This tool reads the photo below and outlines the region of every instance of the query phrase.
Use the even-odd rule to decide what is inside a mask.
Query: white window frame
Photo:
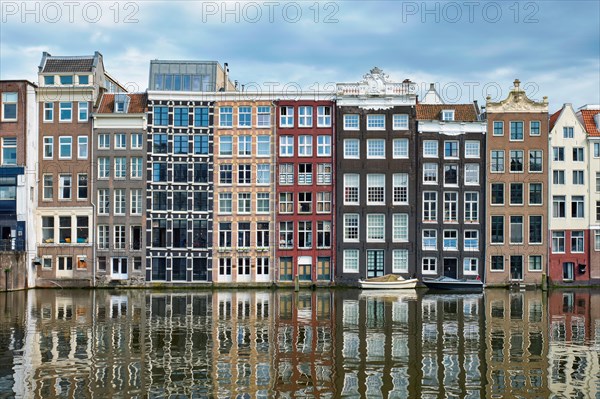
[[[438,209],[437,204],[438,200],[438,196],[436,191],[423,191],[423,211],[422,218],[424,222],[436,222],[437,220]],[[426,212],[429,212],[430,214],[429,218],[426,218]],[[429,196],[433,197],[433,199],[425,198]]]
[[[439,158],[439,142],[435,140],[424,140],[423,143],[423,157],[426,158]]]
[[[343,117],[343,122],[344,130],[359,130],[360,126],[360,116],[357,114],[344,114]]]
[[[143,157],[131,157],[130,162],[130,171],[131,171],[130,175],[132,179],[141,179],[143,176]]]
[[[54,137],[50,136],[44,136],[43,139],[43,159],[53,159],[54,157]],[[49,148],[50,156],[46,156],[46,149]]]
[[[313,125],[313,107],[304,105],[298,107],[298,127],[301,128],[312,127]]]
[[[366,214],[367,234],[367,242],[385,242],[385,236],[386,238],[385,229],[385,214]]]
[[[386,152],[385,139],[367,139],[367,159],[386,159]]]
[[[281,106],[280,109],[280,121],[279,126],[283,128],[290,128],[294,127],[294,107],[292,106]]]
[[[118,189],[114,189],[113,194],[113,200],[114,204],[113,211],[114,215],[125,215],[126,213],[127,206],[126,205],[126,193],[125,195],[126,190],[117,188]]]
[[[394,173],[393,176],[393,187],[392,200],[393,204],[398,205],[407,205],[409,201],[409,177],[407,173]],[[401,199],[405,196],[404,200]]]
[[[343,215],[343,242],[359,242],[360,238],[360,215],[352,213],[347,213]]]
[[[438,181],[439,167],[437,163],[423,163],[423,184],[433,185],[437,185]]]
[[[408,130],[409,128],[409,115],[407,114],[394,114],[393,117],[393,125],[392,129],[395,130]]]
[[[384,205],[386,197],[385,182],[385,174],[367,174],[367,205]],[[376,189],[379,191],[381,188],[382,190],[381,200],[374,200],[370,192],[371,189]],[[372,193],[375,195],[375,192]]]
[[[480,165],[475,163],[466,163],[464,167],[464,184],[473,186],[474,185],[479,185],[480,179]]]
[[[392,215],[392,242],[408,242],[409,238],[409,223],[408,214],[404,213],[396,213]]]
[[[444,230],[443,231],[442,250],[445,251],[458,251],[459,247],[459,243],[458,230],[452,229],[446,229]],[[449,241],[448,242],[452,241],[455,243],[452,245],[447,245],[447,240]]]
[[[298,156],[301,157],[312,157],[313,155],[313,137],[310,135],[299,135],[298,138]]]
[[[465,143],[464,147],[465,154],[465,158],[472,159],[476,159],[480,158],[481,149],[480,148],[480,142],[475,140],[466,140]]]
[[[59,174],[59,187],[58,199],[61,200],[71,200],[73,197],[73,188],[74,190],[72,176],[71,174]],[[65,187],[70,187],[70,196],[67,197],[63,196]],[[69,184],[67,186],[67,180]]]
[[[409,140],[405,138],[398,138],[393,140],[393,154],[392,154],[394,159],[408,159],[409,157]]]
[[[422,250],[427,251],[437,251],[438,246],[437,245],[437,230],[433,229],[423,229],[422,232]],[[435,242],[432,246],[428,241],[426,244],[426,240]]]
[[[358,139],[344,139],[344,159],[360,159],[360,140]],[[356,151],[355,155],[354,152],[354,148]]]
[[[344,174],[343,180],[344,182],[344,205],[358,205],[360,202],[360,174]],[[356,191],[356,201],[349,201],[347,193],[348,189],[354,189],[351,191]]]
[[[89,155],[89,146],[88,137],[86,136],[78,136],[77,139],[78,144],[77,146],[78,150],[77,159],[87,159]]]
[[[359,273],[359,249],[345,249],[343,252],[343,273]]]
[[[88,102],[78,102],[78,122],[87,122],[89,119],[89,107]],[[83,113],[83,118],[82,116]]]
[[[437,258],[433,257],[424,257],[422,260],[422,274],[437,274]]]
[[[317,156],[320,157],[331,157],[331,150],[332,146],[331,145],[331,141],[332,137],[329,135],[318,135],[317,138]]]
[[[408,250],[404,249],[394,249],[392,252],[392,273],[408,273]]]
[[[257,148],[256,157],[270,157],[271,155],[271,136],[267,135],[258,135],[257,138]]]
[[[140,189],[131,189],[130,192],[130,214],[133,215],[141,215],[142,213],[142,190]]]
[[[282,157],[293,157],[294,155],[294,136],[282,135],[284,136],[280,136],[279,141],[280,142],[279,155]]]
[[[367,114],[367,124],[366,129],[369,130],[375,130],[380,131],[385,130],[386,121],[385,120],[385,114]]]
[[[44,102],[43,121],[44,122],[53,122],[54,118],[53,119],[54,113],[54,102]],[[51,117],[47,118],[47,116],[48,115]]]
[[[59,136],[59,150],[58,155],[59,155],[58,159],[62,159],[67,160],[72,159],[72,151],[73,137],[71,136]],[[69,155],[67,156],[62,156],[61,153],[61,149],[63,145],[68,146],[69,151]],[[63,140],[64,138],[65,142],[63,144]]]
[[[331,127],[331,107],[329,106],[317,106],[317,127]]]
[[[71,102],[59,102],[59,122],[72,122],[73,103]],[[63,120],[63,116],[62,114],[63,110],[69,112],[69,118],[64,118]]]

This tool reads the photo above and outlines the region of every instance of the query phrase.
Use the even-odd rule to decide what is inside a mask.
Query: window
[[[174,136],[173,154],[187,154],[189,150],[189,136],[185,134],[184,135],[180,134]]]
[[[267,222],[258,222],[257,224],[256,237],[256,246],[260,248],[266,248],[270,246],[269,231],[269,223]]]
[[[251,155],[252,145],[252,137],[249,135],[242,135],[238,136],[238,156],[249,156]]]
[[[220,136],[219,139],[219,155],[222,156],[232,156],[233,152],[233,140],[232,136]]]
[[[102,189],[98,189],[98,214],[101,215],[108,215],[110,211],[110,198],[109,189],[100,188]]]
[[[402,249],[392,250],[392,273],[408,273],[408,250]]]
[[[494,205],[503,205],[504,203],[504,183],[492,183],[491,186],[491,204]]]
[[[249,214],[251,211],[251,194],[249,193],[238,193],[237,196],[238,213],[243,214]]]
[[[54,243],[54,232],[55,220],[53,216],[43,216],[42,219],[42,243]]]
[[[495,255],[491,257],[491,265],[490,269],[493,271],[503,271],[504,269],[504,257],[500,255]]]
[[[279,248],[284,249],[292,249],[294,245],[294,240],[293,242],[294,235],[294,231],[293,222],[280,222],[279,228],[280,234]]]
[[[60,122],[71,122],[72,118],[72,103],[70,102],[60,102],[59,105],[59,118]]]
[[[59,219],[59,242],[62,243],[71,243],[71,225],[72,221],[71,216],[60,216]]]
[[[312,193],[310,192],[302,192],[298,193],[298,213],[312,213]]]
[[[60,138],[59,136],[59,159],[71,159],[72,153],[72,137],[65,136],[61,136]]]
[[[600,201],[596,201],[596,221],[600,221]]]
[[[281,107],[280,108],[280,127],[293,127],[294,125],[294,108],[291,106],[283,106]]]
[[[331,221],[318,221],[317,224],[317,248],[331,248]]]
[[[16,137],[2,137],[2,165],[17,165],[17,141]]]
[[[76,243],[87,243],[89,238],[89,220],[88,216],[76,216]]]
[[[313,144],[313,140],[312,136],[306,135],[302,135],[298,137],[298,155],[301,156],[312,156],[313,153],[312,148]]]
[[[530,135],[533,136],[540,136],[541,132],[540,125],[540,121],[530,121]]]
[[[126,208],[125,191],[124,189],[115,189],[114,192],[114,212],[115,214],[124,215],[125,213]]]
[[[565,251],[565,232],[563,231],[553,231],[552,234],[552,252],[555,253],[564,253]]]
[[[343,251],[343,271],[346,273],[359,273],[359,251],[355,249],[349,249]]]
[[[428,221],[437,221],[437,192],[423,192],[423,221],[427,222]]]
[[[279,193],[279,213],[293,213],[293,193],[285,192],[283,193]]]
[[[405,159],[409,157],[408,152],[408,146],[409,142],[408,139],[394,139],[393,142],[393,158],[398,159]]]
[[[536,215],[529,215],[529,244],[542,244],[542,234],[543,229],[542,220],[542,216]]]
[[[529,257],[528,266],[528,270],[531,271],[542,271],[542,256],[540,255],[530,255]]]
[[[542,183],[530,183],[529,186],[529,205],[542,205],[543,203]]]
[[[560,161],[564,161],[564,147],[553,147],[553,161],[557,162]]]
[[[543,152],[540,150],[533,150],[529,151],[529,171],[532,172],[542,172],[542,160]]]
[[[344,242],[359,242],[359,214],[344,214]]]
[[[571,234],[571,252],[576,253],[583,253],[584,251],[584,232],[582,231],[572,231]]]
[[[63,85],[72,85],[73,83],[73,76],[71,75],[62,75],[58,78],[60,79],[60,84]]]
[[[393,175],[393,204],[408,204],[408,173],[398,173]]]
[[[72,271],[73,269],[73,263],[72,265],[73,258],[69,256],[58,256],[57,259],[57,267],[59,271]]]
[[[207,135],[196,135],[193,137],[194,143],[194,154],[207,155],[209,152],[209,140]]]
[[[478,141],[469,141],[469,140],[465,142],[465,158],[479,158],[480,156],[480,142]]]
[[[98,225],[98,249],[109,249],[110,245],[110,234],[109,232],[110,230],[108,225]]]
[[[44,114],[43,121],[46,122],[53,122],[54,103],[52,102],[45,102],[44,105]]]
[[[360,190],[359,176],[358,174],[344,174],[344,204],[359,204],[359,188]]]
[[[292,136],[280,136],[280,156],[286,157],[290,157],[294,155],[294,137]]]
[[[298,248],[303,249],[308,249],[312,247],[312,222],[304,221],[298,221]]]
[[[317,127],[330,127],[331,125],[331,107],[329,106],[318,106],[317,109]]]
[[[289,185],[294,183],[294,171],[293,164],[280,164],[279,167],[279,184],[285,185]]]
[[[229,106],[225,107],[220,107],[219,110],[219,126],[222,127],[232,127],[233,125],[233,108]]]
[[[230,214],[232,211],[232,193],[220,193],[219,196],[219,214]]]
[[[433,157],[437,158],[438,156],[438,141],[427,140],[423,142],[423,156],[426,157]]]
[[[573,127],[563,127],[563,138],[573,138],[574,136],[574,131]]]
[[[197,127],[208,127],[209,125],[209,108],[207,107],[195,107],[194,110],[194,126]]]
[[[510,244],[523,244],[523,216],[510,216]]]
[[[46,174],[48,175],[43,175],[43,199],[46,200],[52,200],[53,198],[53,184],[54,182],[53,177],[54,176]]]
[[[164,106],[155,106],[153,109],[153,124],[156,126],[167,126],[168,124],[168,107]]]
[[[565,171],[563,170],[554,170],[553,173],[553,184],[560,185],[564,185],[565,183]]]
[[[444,222],[458,222],[458,193],[454,192],[444,192]]]
[[[381,214],[367,214],[367,242],[381,242],[385,240],[385,215]]]
[[[238,127],[251,127],[252,125],[252,107],[248,106],[239,106],[238,109]]]
[[[298,107],[299,121],[299,127],[312,127],[312,119],[313,107],[311,106],[300,106]]]
[[[142,213],[142,190],[140,189],[131,189],[131,210],[130,214],[133,215],[141,215]]]
[[[406,114],[394,114],[393,117],[393,130],[408,130],[409,126],[409,116]]]
[[[204,212],[208,211],[208,192],[206,191],[197,191],[193,192],[193,210],[196,211]],[[212,206],[211,209],[212,211]]]
[[[584,185],[584,171],[582,170],[575,170],[572,172],[573,180],[573,184],[576,185]]]
[[[553,196],[553,217],[556,218],[565,218],[566,216],[566,197],[564,196]]]
[[[478,222],[478,208],[479,210],[478,204],[479,192],[465,192],[464,196],[465,200],[464,205],[464,222]]]
[[[359,115],[353,114],[345,114],[343,117],[344,126],[344,130],[359,130]]]
[[[453,110],[442,110],[442,121],[454,121],[454,117],[455,111]]]
[[[510,205],[523,205],[523,183],[510,183]]]
[[[577,148],[573,148],[573,161],[576,162],[584,162],[584,148],[580,147],[575,147]]]
[[[86,102],[78,102],[78,121],[81,122],[87,122],[88,120],[88,103]]]
[[[510,166],[510,171],[513,172],[523,172],[523,165],[524,161],[523,159],[524,155],[522,150],[511,150],[510,153],[510,157],[511,161]]]
[[[238,184],[243,185],[247,185],[251,184],[251,165],[249,164],[239,164],[238,167]]]
[[[572,196],[571,207],[571,217],[576,218],[584,218],[584,196]]]
[[[152,223],[152,247],[158,247],[162,248],[166,247],[166,219],[155,219]]]
[[[479,231],[475,230],[465,230],[464,233],[464,247],[465,251],[478,251],[479,249]]]
[[[424,163],[423,166],[423,182],[426,184],[437,184],[438,178],[438,165],[435,163]]]
[[[444,157],[447,158],[458,158],[459,154],[459,142],[457,141],[445,141],[444,144]]]
[[[435,274],[436,272],[437,259],[428,257],[429,258],[423,258],[422,263],[422,272],[425,274]]]
[[[317,184],[331,184],[332,180],[332,165],[330,164],[318,164],[317,167]]]
[[[125,249],[125,226],[121,225],[115,225],[114,228],[114,249]]]
[[[331,136],[327,135],[321,135],[317,136],[317,156],[331,157]]]
[[[301,185],[311,185],[313,182],[312,164],[308,163],[302,163],[298,165],[298,184]]]
[[[408,232],[409,228],[408,223],[408,214],[392,214],[392,226],[393,242],[408,242]]]
[[[86,174],[78,174],[78,181],[77,198],[78,200],[82,200],[87,199],[88,195],[88,175]]]
[[[595,245],[594,243],[595,251],[600,251],[600,230],[595,230],[594,233],[594,239]]]
[[[143,158],[141,157],[132,157],[131,160],[131,178],[138,179],[142,178],[143,174]]]
[[[166,182],[167,176],[167,164],[164,162],[157,162],[153,164],[153,182]]]
[[[504,243],[504,216],[491,216],[491,243],[496,244],[500,244]]]
[[[223,164],[219,165],[219,180],[220,184],[225,184],[229,185],[232,184],[232,170],[233,166],[230,164]]]
[[[47,85],[54,85],[55,83],[55,76],[51,75],[49,76],[44,76],[44,84]]]
[[[256,193],[256,212],[262,214],[268,214],[270,211],[270,193],[266,192],[264,193]]]
[[[422,249],[425,250],[437,250],[437,231],[435,230],[431,230],[427,229],[422,231]]]
[[[248,222],[238,222],[238,238],[237,247],[240,248],[249,248],[251,244],[250,243],[250,223]]]
[[[271,164],[258,164],[257,167],[257,184],[262,185],[266,185],[270,184],[271,180],[270,168]]]
[[[168,146],[167,135],[165,134],[156,134],[156,132],[153,136],[153,152],[157,154],[166,154],[168,151]]]
[[[465,184],[468,185],[478,185],[479,183],[479,164],[465,164]]]
[[[385,115],[373,114],[369,114],[371,115],[367,115],[367,130],[385,130]]]
[[[62,174],[60,175],[59,176],[59,199],[62,200],[66,200],[71,199],[72,179],[71,175],[69,174]]]
[[[130,137],[131,137],[131,148],[134,149],[142,149],[143,147],[143,134],[141,133],[132,133]]]
[[[232,233],[231,229],[232,223],[230,222],[227,222],[223,223],[219,223],[219,247],[222,248],[231,248],[232,238]]]
[[[476,258],[464,258],[463,263],[463,270],[464,274],[477,274],[478,268],[478,259]]]
[[[504,160],[504,151],[502,150],[495,150],[491,151],[491,172],[504,172],[505,165]]]
[[[444,165],[444,185],[458,185],[458,166],[454,164],[448,164]]]
[[[360,155],[359,147],[359,143],[360,143],[358,139],[345,139],[344,142],[344,158],[349,159],[359,159]]]
[[[510,121],[510,140],[513,141],[522,141],[523,139],[523,122],[514,121]]]
[[[566,281],[572,281],[574,278],[574,262],[564,262],[563,265],[563,280]]]
[[[271,108],[268,106],[258,106],[257,109],[257,126],[260,127],[270,127],[271,123]]]
[[[226,276],[231,276],[232,272],[232,259],[230,258],[220,258],[219,261],[219,275]]]
[[[258,136],[257,137],[257,156],[260,157],[267,157],[271,155],[271,149],[270,136],[264,135],[260,135]]]
[[[367,204],[385,204],[385,174],[367,174]]]
[[[443,250],[458,250],[458,231],[456,230],[444,230],[443,233]]]
[[[595,190],[598,194],[600,191],[600,172],[596,172],[596,186]]]

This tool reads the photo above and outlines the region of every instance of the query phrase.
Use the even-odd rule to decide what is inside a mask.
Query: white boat
[[[411,279],[404,279],[402,276],[390,274],[384,276],[372,278],[364,280],[359,280],[359,284],[362,289],[414,289],[418,283],[418,279],[415,278]]]

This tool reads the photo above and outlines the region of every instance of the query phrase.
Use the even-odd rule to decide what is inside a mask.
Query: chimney
[[[224,84],[223,86],[226,92],[228,89],[228,76],[229,72],[228,67],[228,62],[224,63]]]

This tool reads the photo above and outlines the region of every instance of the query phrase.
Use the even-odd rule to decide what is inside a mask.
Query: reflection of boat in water
[[[384,276],[366,279],[367,280],[359,280],[360,287],[363,289],[387,289],[385,290],[394,289],[414,289],[418,283],[418,279],[405,279],[401,276],[392,274],[389,274]]]
[[[423,282],[429,289],[443,290],[466,291],[483,291],[483,282],[480,280],[455,279],[450,277],[445,276],[441,276],[435,279],[425,278],[424,277]]]
[[[362,290],[360,294],[360,299],[373,299],[387,301],[391,302],[402,301],[415,300],[418,298],[417,289],[401,289],[403,290],[392,289],[388,290],[384,289],[378,289],[376,290]]]

